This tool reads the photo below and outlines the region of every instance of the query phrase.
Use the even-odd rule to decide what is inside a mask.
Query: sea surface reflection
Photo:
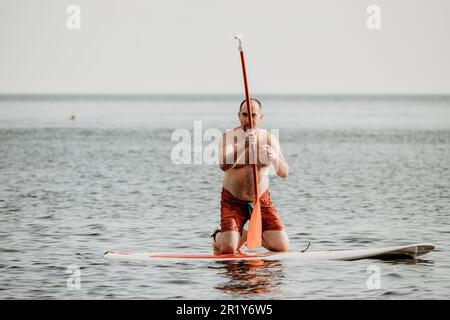
[[[222,270],[218,275],[223,277],[224,281],[219,283],[215,288],[223,291],[229,294],[237,294],[241,295],[252,294],[261,294],[276,293],[285,278],[284,270],[281,261],[247,260],[243,261],[221,261],[217,262],[217,269]]]

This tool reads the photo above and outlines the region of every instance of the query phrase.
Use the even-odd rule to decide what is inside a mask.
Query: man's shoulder
[[[278,140],[277,136],[276,136],[270,131],[266,130],[267,134],[270,138]]]
[[[270,140],[277,139],[276,136],[273,135],[270,131],[266,129],[261,129],[260,127],[259,131],[259,135],[263,137],[267,137]]]
[[[223,132],[222,136],[227,136],[236,135],[239,130],[243,130],[239,127],[236,127],[232,129],[228,129]]]
[[[234,136],[236,136],[236,129],[238,128],[234,128],[232,129],[228,129],[225,131],[223,133],[220,138],[221,141],[233,141]]]

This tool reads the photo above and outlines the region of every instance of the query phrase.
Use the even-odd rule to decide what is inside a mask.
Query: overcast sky
[[[286,93],[302,94],[307,93],[450,93],[450,0],[339,0],[278,1],[248,0],[43,0],[0,0],[0,93],[242,93],[243,89],[239,56],[234,34],[243,33],[251,91],[255,94]],[[370,30],[366,27],[367,7],[374,4],[381,8],[381,30]],[[81,8],[81,30],[69,30],[65,24],[69,16],[65,9],[73,3]]]

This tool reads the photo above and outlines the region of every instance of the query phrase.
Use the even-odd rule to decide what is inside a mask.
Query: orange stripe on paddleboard
[[[242,258],[253,258],[264,257],[269,256],[275,254],[270,252],[269,253],[255,254],[231,254],[211,255],[207,255],[185,254],[173,254],[169,253],[155,254],[149,256],[149,257],[154,258],[178,258],[183,259],[181,258],[194,259],[219,259]]]

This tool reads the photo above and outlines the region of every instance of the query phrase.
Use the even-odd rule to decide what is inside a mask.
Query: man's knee
[[[226,244],[221,247],[221,253],[224,254],[231,254],[235,253],[236,249],[238,248],[232,244]]]
[[[270,251],[280,252],[284,252],[289,250],[289,243],[284,242],[281,242],[277,243],[273,243],[269,245],[270,249]]]
[[[284,231],[281,232],[277,231],[269,231],[264,234],[264,237],[265,243],[267,247],[266,248],[271,251],[280,252],[288,251],[289,249],[289,239]]]
[[[228,231],[230,232],[225,232],[221,233],[220,240],[220,250],[222,254],[230,254],[234,253],[237,249],[239,241],[239,235],[237,231]]]

